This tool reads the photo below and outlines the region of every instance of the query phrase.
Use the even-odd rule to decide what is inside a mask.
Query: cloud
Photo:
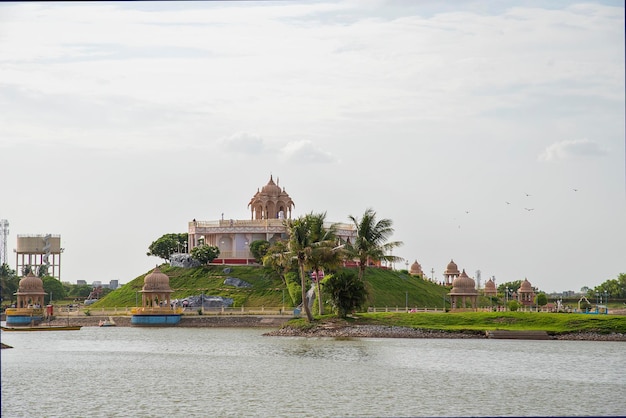
[[[608,153],[601,145],[594,141],[587,139],[579,139],[577,140],[567,140],[555,143],[547,147],[542,154],[538,156],[539,161],[550,161],[563,160],[575,158],[604,156]]]
[[[338,162],[338,159],[333,154],[322,149],[316,146],[309,140],[302,140],[288,143],[283,149],[281,153],[284,160],[300,163],[331,163]]]
[[[226,138],[223,138],[218,141],[218,146],[223,150],[241,154],[258,154],[264,152],[265,146],[263,138],[258,135],[252,134],[245,132],[238,132]]]

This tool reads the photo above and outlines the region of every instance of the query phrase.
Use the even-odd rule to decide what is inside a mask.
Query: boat
[[[83,326],[19,326],[21,327],[0,326],[1,330],[10,332],[15,331],[69,331],[80,330]]]
[[[110,318],[107,320],[100,320],[99,322],[99,326],[102,327],[107,327],[116,326],[116,324],[112,317],[108,317]]]

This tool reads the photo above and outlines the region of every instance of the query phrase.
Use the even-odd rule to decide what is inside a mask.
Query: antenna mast
[[[7,259],[7,252],[8,242],[7,238],[9,233],[9,222],[5,219],[0,219],[0,266],[4,264],[8,264]]]

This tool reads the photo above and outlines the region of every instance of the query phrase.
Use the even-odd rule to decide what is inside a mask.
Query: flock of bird
[[[528,211],[526,212],[531,212],[535,210],[535,208],[531,207],[524,207],[524,210]],[[525,197],[532,197],[532,195],[528,193],[524,193],[525,195]],[[511,205],[511,202],[507,201],[505,201],[503,202],[507,205]],[[575,192],[577,192],[580,190],[576,188],[571,189]],[[465,213],[469,215],[470,211],[466,209]],[[462,225],[458,225],[459,230],[461,226]]]

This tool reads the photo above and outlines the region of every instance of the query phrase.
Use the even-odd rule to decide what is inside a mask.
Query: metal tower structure
[[[7,257],[8,238],[9,232],[9,222],[5,219],[1,219],[0,222],[0,265],[8,264]]]
[[[482,271],[478,270],[476,272],[476,287],[477,289],[481,289],[481,272]]]

